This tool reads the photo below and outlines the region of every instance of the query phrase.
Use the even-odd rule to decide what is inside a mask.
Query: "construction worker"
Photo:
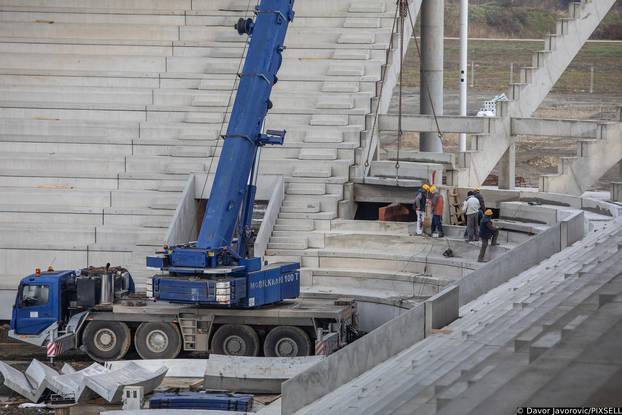
[[[480,207],[478,199],[474,196],[474,192],[469,190],[468,196],[463,205],[462,211],[466,216],[466,224],[467,238],[468,242],[474,241],[478,241],[478,237],[479,213]]]
[[[426,235],[432,235],[432,225],[433,211],[432,204],[433,188],[436,189],[436,188],[433,184],[432,186],[428,185],[426,191],[427,189],[425,208],[424,218],[423,225],[423,233]]]
[[[478,223],[481,223],[481,221],[484,215],[483,214],[486,209],[485,202],[483,196],[480,192],[480,187],[476,187],[473,189],[474,195],[478,200],[480,204],[480,210],[478,219]]]
[[[432,198],[432,224],[431,231],[432,237],[443,237],[442,220],[443,210],[444,206],[444,202],[443,197],[439,189],[435,188],[437,187],[432,185],[430,189],[433,195]]]
[[[417,220],[417,224],[416,233],[420,236],[423,232],[423,224],[425,216],[425,210],[427,198],[427,191],[429,190],[429,186],[425,183],[417,192],[414,202],[413,206],[416,214]]]
[[[478,259],[478,262],[485,262],[484,258],[488,245],[488,241],[492,238],[491,246],[495,246],[498,245],[497,240],[499,232],[498,229],[493,222],[492,219],[493,212],[489,208],[484,212],[484,216],[480,225],[479,234],[481,241],[481,247]]]

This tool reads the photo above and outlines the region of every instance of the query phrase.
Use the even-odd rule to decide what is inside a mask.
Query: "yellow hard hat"
[[[429,190],[431,192],[437,191],[435,190],[437,189],[435,185],[432,185]]]
[[[493,215],[493,211],[490,209],[485,209],[487,210],[483,213],[487,216],[491,216]]]
[[[430,191],[430,186],[427,184],[423,184],[422,187],[424,190],[429,191]]]
[[[473,189],[478,192],[481,190],[479,186],[477,186]]]

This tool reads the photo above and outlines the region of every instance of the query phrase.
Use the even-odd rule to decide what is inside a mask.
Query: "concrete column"
[[[612,200],[616,202],[622,202],[622,182],[612,182],[611,199]]]
[[[617,109],[617,121],[622,122],[622,106],[618,106]]]
[[[420,114],[430,114],[443,115],[443,85],[444,21],[444,0],[423,0],[421,11],[421,51],[422,55],[420,81]],[[427,152],[443,152],[442,141],[437,133],[431,132],[426,132],[420,134],[420,151]]]
[[[512,144],[506,151],[503,156],[499,162],[499,170],[498,185],[499,189],[503,189],[508,190],[514,189],[515,185],[515,177],[516,145]]]
[[[460,9],[460,69],[459,78],[460,100],[460,116],[467,116],[467,108],[468,98],[467,94],[468,60],[468,6],[469,0],[461,0]],[[467,135],[464,133],[460,133],[459,138],[459,152],[466,152],[467,148]]]

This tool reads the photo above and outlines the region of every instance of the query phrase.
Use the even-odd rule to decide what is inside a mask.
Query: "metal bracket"
[[[258,144],[262,146],[267,144],[272,145],[283,145],[286,132],[285,130],[267,130],[265,134],[260,134],[258,140],[257,139]]]
[[[292,9],[286,18],[281,11],[277,10],[260,10],[257,6],[255,13],[256,14],[271,13],[275,14],[284,20],[289,20],[287,21],[292,22],[296,13]],[[282,22],[278,21],[276,21],[280,24]]]

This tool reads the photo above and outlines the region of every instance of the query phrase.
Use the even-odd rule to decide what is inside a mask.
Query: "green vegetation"
[[[544,34],[555,30],[555,21],[560,17],[567,14],[567,1],[563,0],[554,2],[540,1],[538,5],[532,5],[526,0],[521,1],[499,0],[496,2],[472,3],[469,9],[470,17],[470,36],[476,37],[529,38],[541,38]],[[619,8],[609,13],[595,33],[593,39],[601,39],[622,40],[622,14]],[[459,5],[455,3],[448,3],[446,7],[446,36],[457,36],[459,28]]]
[[[553,92],[564,93],[576,93],[589,91],[591,65],[594,65],[595,78],[594,93],[622,95],[622,59],[622,43],[600,42],[587,43],[554,88]],[[478,40],[470,42],[469,61],[478,64],[476,68],[475,90],[501,92],[505,91],[510,80],[510,64],[514,63],[514,80],[518,81],[519,67],[530,65],[533,52],[542,48],[543,42],[523,41],[491,41]],[[447,90],[458,90],[456,75],[459,62],[459,42],[455,40],[445,40],[445,81]],[[405,64],[405,86],[419,86],[419,60],[415,46],[411,43]]]

